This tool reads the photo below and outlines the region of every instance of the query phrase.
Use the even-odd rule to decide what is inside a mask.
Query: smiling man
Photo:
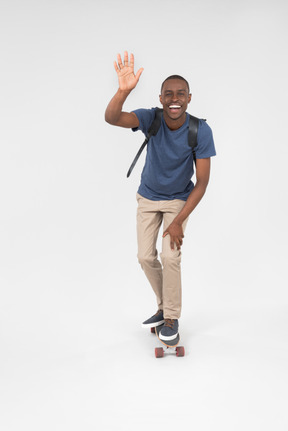
[[[177,337],[181,312],[181,247],[183,243],[184,232],[189,216],[201,200],[208,184],[210,172],[210,158],[216,154],[211,129],[204,120],[199,120],[197,136],[196,157],[196,183],[191,182],[194,171],[192,150],[188,143],[189,117],[186,111],[191,99],[191,95],[188,82],[182,77],[178,75],[171,75],[163,82],[159,99],[163,109],[160,127],[157,134],[149,139],[145,164],[142,172],[140,185],[137,194],[138,207],[137,216],[138,259],[144,272],[156,295],[158,310],[152,317],[143,322],[143,327],[154,327],[164,324],[159,336],[163,340],[172,340]],[[122,127],[130,128],[134,131],[141,130],[146,136],[155,116],[157,108],[147,109],[138,109],[132,112],[125,112],[122,108],[127,97],[136,86],[143,71],[143,67],[134,75],[134,57],[132,53],[129,61],[128,54],[125,50],[124,57],[124,65],[119,53],[114,66],[118,76],[119,87],[117,92],[108,105],[105,114],[105,120],[110,124]],[[161,224],[163,224],[161,262],[158,258],[156,244]]]

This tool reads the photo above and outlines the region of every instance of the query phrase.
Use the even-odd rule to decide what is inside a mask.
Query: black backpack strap
[[[192,149],[193,159],[196,166],[196,150],[195,150],[198,144],[197,141],[198,128],[199,124],[199,119],[189,114],[189,122],[188,141],[189,145]]]
[[[127,178],[129,177],[137,162],[141,154],[148,142],[151,136],[155,136],[157,133],[161,125],[161,121],[162,115],[163,110],[159,108],[156,108],[155,115],[155,117],[150,127],[146,136],[145,140],[141,146],[134,159],[127,173]]]

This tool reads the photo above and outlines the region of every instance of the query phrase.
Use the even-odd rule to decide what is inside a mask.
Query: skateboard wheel
[[[180,347],[176,347],[176,355],[179,357],[183,357],[185,354],[185,350],[183,346],[178,346]]]
[[[160,347],[161,348],[155,348],[155,356],[156,358],[160,358],[164,356],[164,349]]]
[[[155,327],[151,327],[150,331],[151,329],[151,333],[155,334],[156,330],[155,331]]]

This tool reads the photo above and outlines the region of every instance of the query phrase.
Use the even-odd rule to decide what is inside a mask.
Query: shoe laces
[[[165,319],[165,321],[164,326],[168,327],[172,329],[175,321],[174,319]]]

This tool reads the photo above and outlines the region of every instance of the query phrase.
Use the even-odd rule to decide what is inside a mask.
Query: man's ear
[[[188,103],[190,103],[192,98],[192,93],[190,93],[188,97]]]
[[[160,103],[163,105],[163,103],[161,93],[159,96]]]

